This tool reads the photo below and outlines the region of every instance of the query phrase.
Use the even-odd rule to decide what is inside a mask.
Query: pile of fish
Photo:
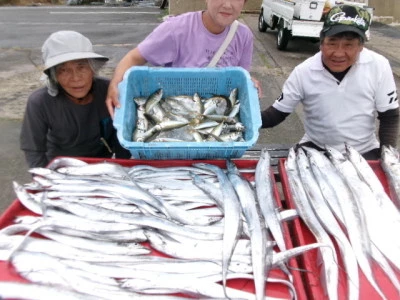
[[[238,98],[238,89],[234,88],[228,97],[221,95],[208,98],[201,98],[199,94],[189,95],[164,96],[163,89],[160,88],[153,93],[148,97],[138,97],[133,99],[136,104],[136,123],[132,137],[132,141],[137,142],[231,142],[244,141],[243,134],[245,127],[240,121],[239,114],[240,102]]]
[[[331,246],[318,249],[323,260],[321,281],[329,300],[338,299],[339,260],[343,261],[343,267],[347,276],[347,294],[346,299],[359,299],[360,286],[359,269],[382,299],[390,299],[381,289],[376,280],[372,265],[377,264],[389,279],[400,295],[400,283],[397,275],[400,269],[400,239],[398,233],[400,229],[400,216],[399,211],[386,193],[379,179],[367,161],[354,149],[346,144],[346,153],[343,154],[328,146],[325,153],[309,148],[290,149],[288,157],[285,163],[285,167],[293,200],[298,213],[317,241]],[[398,172],[392,166],[398,167],[398,159],[395,164],[387,148],[383,153],[381,165],[387,169],[387,174],[393,174],[393,181],[399,182]],[[340,251],[331,251],[335,243]]]
[[[186,296],[213,299],[279,299],[265,296],[269,282],[281,285],[296,299],[296,294],[288,260],[309,250],[328,246],[321,242],[286,250],[282,222],[297,216],[296,211],[279,208],[274,193],[269,154],[264,148],[255,168],[251,170],[252,179],[231,160],[226,160],[226,169],[210,163],[195,162],[190,166],[180,166],[159,168],[147,165],[124,166],[109,162],[89,164],[81,160],[70,158],[57,158],[46,168],[34,168],[29,170],[33,177],[33,181],[24,185],[14,182],[14,189],[19,200],[33,214],[16,216],[14,223],[0,230],[0,259],[9,261],[19,275],[27,279],[30,284],[0,282],[0,297],[11,298],[22,296],[26,299],[126,299],[146,298],[163,299],[181,299]],[[253,280],[255,288],[255,294],[229,286],[230,279]],[[286,275],[286,279],[271,276],[272,269],[281,269]]]

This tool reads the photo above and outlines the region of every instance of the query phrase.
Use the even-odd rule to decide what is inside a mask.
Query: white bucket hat
[[[42,47],[42,57],[44,65],[44,72],[47,74],[48,69],[62,63],[73,60],[84,59],[95,59],[105,62],[110,59],[106,57],[98,54],[94,52],[92,44],[88,38],[78,32],[72,31],[59,31],[50,35],[44,43]]]

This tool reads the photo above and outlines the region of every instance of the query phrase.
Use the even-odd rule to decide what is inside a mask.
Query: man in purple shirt
[[[106,102],[109,112],[113,117],[114,106],[119,107],[118,96],[118,84],[122,79],[124,74],[130,67],[142,65],[148,63],[154,66],[175,67],[206,67],[220,47],[227,35],[231,25],[239,16],[244,5],[247,0],[206,0],[207,7],[205,11],[191,12],[169,18],[161,24],[135,48],[127,53],[122,59],[117,66],[110,84]],[[222,56],[216,65],[220,67],[239,66],[249,71],[251,66],[253,47],[253,35],[251,31],[246,25],[239,23],[235,35]],[[254,80],[256,88],[258,88],[258,82]]]

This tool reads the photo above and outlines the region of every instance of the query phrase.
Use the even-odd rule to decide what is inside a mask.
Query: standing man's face
[[[330,37],[325,37],[320,46],[320,49],[322,53],[322,59],[324,64],[333,72],[340,72],[344,71],[354,64],[363,48],[363,44],[361,42],[359,38],[338,37],[332,36],[328,36]]]

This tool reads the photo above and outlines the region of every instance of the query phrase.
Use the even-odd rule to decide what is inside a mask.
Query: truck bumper
[[[291,25],[291,32],[293,37],[306,37],[319,38],[323,25],[323,22],[314,21],[294,20],[293,21]]]

